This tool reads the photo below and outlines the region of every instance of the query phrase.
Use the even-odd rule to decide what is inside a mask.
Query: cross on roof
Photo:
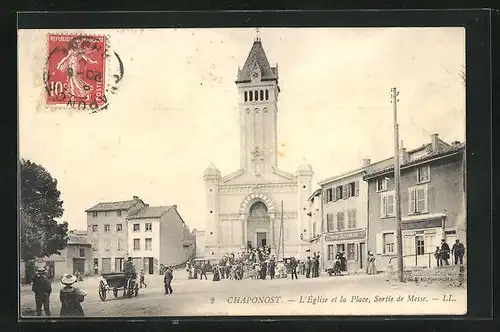
[[[256,28],[256,37],[255,41],[260,41],[260,29],[258,28]]]

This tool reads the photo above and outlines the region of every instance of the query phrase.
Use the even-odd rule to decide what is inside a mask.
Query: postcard
[[[21,317],[131,317],[339,315],[459,315],[467,313],[467,256],[465,138],[465,29],[457,28],[263,28],[18,30],[20,214],[19,300]]]

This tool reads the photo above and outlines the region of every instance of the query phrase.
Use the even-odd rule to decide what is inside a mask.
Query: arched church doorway
[[[259,200],[254,203],[251,206],[248,213],[247,226],[247,232],[248,236],[247,241],[247,246],[256,247],[263,247],[271,244],[270,233],[270,216],[269,218],[268,208],[264,202]]]

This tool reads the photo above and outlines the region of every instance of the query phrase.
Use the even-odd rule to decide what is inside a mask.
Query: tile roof
[[[360,168],[355,169],[345,172],[336,175],[325,179],[318,182],[319,185],[321,186],[339,179],[344,178],[348,176],[360,173],[367,167],[365,166]]]
[[[128,201],[107,202],[102,202],[84,211],[87,212],[93,212],[110,211],[123,210],[127,210],[131,208],[137,201],[135,200],[126,200]]]
[[[248,56],[242,69],[238,71],[237,83],[246,82],[251,82],[250,74],[254,67],[255,63],[257,63],[260,69],[261,73],[261,80],[265,81],[268,80],[278,80],[278,67],[271,67],[267,58],[261,42],[260,40],[255,40]]]
[[[147,206],[141,209],[136,213],[128,217],[127,219],[136,219],[155,218],[159,218],[164,214],[171,210],[171,209],[175,207],[175,205],[171,205],[173,206],[161,206],[155,207]]]
[[[411,159],[405,163],[400,165],[401,168],[406,168],[425,161],[436,158],[455,154],[462,151],[465,147],[465,143],[461,143],[454,146],[447,145],[442,147],[436,151],[431,151],[415,159]],[[381,175],[385,173],[389,172],[394,169],[393,161],[393,157],[391,157],[379,162],[377,167],[367,170],[367,173],[364,177],[365,180]],[[421,148],[417,149],[411,150],[413,152],[420,151],[422,147]],[[427,147],[429,145],[424,145],[423,147]]]

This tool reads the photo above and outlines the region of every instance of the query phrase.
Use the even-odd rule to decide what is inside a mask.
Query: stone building
[[[256,38],[243,66],[238,72],[236,82],[238,96],[240,136],[240,168],[228,175],[222,176],[219,170],[212,164],[203,173],[207,203],[206,210],[206,256],[216,256],[223,253],[239,251],[248,246],[270,245],[274,253],[284,243],[284,252],[280,256],[304,256],[309,248],[309,242],[301,239],[301,234],[310,232],[307,211],[308,198],[312,192],[311,184],[313,173],[312,167],[306,163],[299,166],[294,174],[283,171],[278,166],[278,136],[277,127],[279,95],[281,91],[278,84],[278,66],[271,67],[260,40]]]
[[[439,139],[437,134],[432,134],[431,142],[409,151],[402,147],[400,154],[400,195],[402,222],[404,266],[435,266],[436,262],[433,255],[436,248],[444,238],[451,248],[456,238],[466,244],[466,209],[465,144],[458,142],[448,144]],[[364,178],[368,185],[369,206],[368,210],[369,218],[368,246],[376,256],[376,265],[379,270],[384,270],[390,261],[393,266],[397,268],[397,245],[396,232],[394,178],[393,158],[389,158],[368,170]]]

